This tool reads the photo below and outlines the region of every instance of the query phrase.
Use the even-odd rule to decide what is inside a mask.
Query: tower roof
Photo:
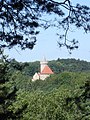
[[[44,55],[43,60],[43,61],[47,61]]]
[[[53,72],[49,67],[47,64],[42,71],[41,74],[53,74]]]
[[[47,64],[48,62],[44,56],[42,61],[40,61],[40,64]]]

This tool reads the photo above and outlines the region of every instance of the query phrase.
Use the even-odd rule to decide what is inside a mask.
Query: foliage
[[[59,68],[59,65],[62,65],[64,67],[63,71],[55,72],[58,74],[54,74],[49,77],[45,80],[44,81],[40,80],[38,80],[34,82],[31,81],[31,77],[32,73],[29,74],[28,68],[29,69],[34,66],[34,71],[37,67],[36,72],[39,66],[39,62],[27,63],[20,63],[14,60],[10,61],[10,63],[5,62],[2,60],[0,60],[1,61],[0,68],[0,78],[2,78],[0,81],[0,119],[6,120],[7,119],[13,120],[11,119],[19,120],[27,120],[25,119],[32,120],[41,120],[39,119],[46,120],[78,120],[85,120],[85,119],[89,120],[90,116],[90,77],[89,66],[89,62],[72,59],[66,59],[68,60],[62,59],[57,59],[59,60],[49,62],[49,66],[53,67],[53,68],[62,69],[62,68],[63,67]],[[54,62],[56,64],[54,67]],[[76,71],[74,72],[69,72],[71,71]],[[31,66],[30,67],[30,68],[27,67]]]
[[[65,71],[76,72],[81,71],[79,72],[83,71],[81,72],[88,71],[90,70],[90,62],[84,61],[85,60],[81,60],[77,59],[79,60],[73,59],[61,59],[59,58],[56,60],[49,61],[49,65],[55,73],[59,73]]]
[[[15,94],[16,90],[14,86],[13,85],[12,83],[12,87],[10,83],[8,83],[8,70],[7,63],[6,65],[3,61],[1,64],[0,62],[0,119],[7,120],[5,119],[13,118],[14,117],[12,112],[9,111],[8,108],[9,105],[13,103],[12,102],[15,98]]]
[[[20,109],[20,106],[21,108],[23,104],[28,104],[28,105],[27,109],[23,112],[23,116],[22,120],[28,119],[29,120],[40,120],[40,119],[44,120],[48,119],[47,120],[51,119],[49,120],[56,119],[60,119],[65,120],[66,116],[65,117],[65,112],[63,111],[62,113],[62,105],[64,100],[62,96],[65,94],[65,91],[64,91],[61,93],[60,93],[57,91],[53,93],[46,95],[44,93],[37,91],[39,92],[34,92],[30,93],[26,92],[21,93],[17,99],[17,103],[15,103],[13,108],[14,110],[14,111],[18,109]],[[25,96],[25,99],[22,98]],[[63,92],[64,94],[62,94]],[[18,103],[18,107],[17,105]]]
[[[23,62],[18,62],[14,59],[10,60],[9,68],[11,73],[13,74],[13,72],[17,72],[18,71],[22,73],[23,74],[28,75],[26,76],[31,76],[35,74],[35,72],[41,71],[40,70],[39,61],[33,62],[27,62],[21,63]]]
[[[16,94],[17,90],[15,85],[13,81],[10,80],[11,75],[11,71],[10,68],[9,70],[10,66],[9,62],[5,61],[6,60],[2,58],[0,62],[0,119],[3,120],[11,120],[18,119],[22,116],[19,115],[21,115],[21,111],[18,111],[16,115],[13,111],[14,110],[10,110],[9,107],[13,105],[11,104],[14,103],[16,99]],[[4,57],[6,58],[5,55]],[[23,108],[22,109],[23,111]]]
[[[13,81],[14,84],[17,88],[18,89],[30,90],[31,84],[31,77],[27,76],[26,76],[19,71],[15,71],[17,72],[14,72],[11,76],[9,81]]]
[[[30,76],[34,75],[35,73],[40,71],[40,67],[39,63],[40,65],[39,61],[35,61],[37,62],[32,62],[26,63],[28,62],[21,64],[24,66],[22,71],[23,73],[24,74]]]
[[[89,120],[90,106],[90,84],[89,86],[90,73],[81,73],[65,72],[58,75],[52,76],[46,80],[44,81],[34,81],[36,82],[32,83],[33,91],[30,86],[30,91],[21,90],[21,89],[18,91],[17,96],[17,101],[12,104],[14,105],[9,108],[12,110],[16,113],[16,111],[20,110],[22,107],[27,105],[27,107],[23,112],[23,117],[20,119],[23,120],[27,120],[25,119],[32,120],[41,120],[39,119],[46,120],[78,120],[85,120],[85,119]]]
[[[0,65],[0,119],[6,120],[19,119],[24,120],[28,119],[33,120],[56,120],[63,119],[61,120],[87,119],[89,120],[90,116],[90,90],[90,86],[89,82],[90,81],[86,82],[87,78],[90,78],[89,73],[72,73],[65,72],[61,74],[54,76],[54,75],[44,81],[40,81],[32,82],[30,76],[32,76],[35,72],[39,70],[39,66],[35,64],[25,63],[26,64],[20,63],[14,60],[10,61],[10,64],[7,64],[7,58],[3,55],[2,48],[7,48],[11,49],[13,47],[17,45],[22,49],[26,49],[27,48],[32,49],[36,42],[36,37],[42,28],[46,29],[50,27],[61,29],[62,27],[65,32],[63,35],[57,34],[60,39],[64,38],[63,43],[62,41],[58,43],[60,47],[66,46],[67,49],[72,50],[79,47],[77,46],[78,42],[75,39],[71,40],[67,40],[67,35],[71,25],[77,28],[83,28],[86,33],[90,30],[90,9],[88,6],[77,4],[74,6],[70,0],[63,0],[62,2],[58,1],[50,0],[0,0],[0,56],[2,53],[2,59]],[[90,70],[90,66],[84,66],[88,63],[84,62],[78,68],[78,64],[70,64],[69,68],[65,62],[60,64],[60,60],[58,58],[56,65],[54,66],[51,64],[55,73],[66,71],[83,71]],[[16,96],[17,89],[19,90]],[[58,66],[61,65],[61,68]],[[83,89],[81,88],[83,85]],[[77,113],[78,110],[78,115]]]
[[[67,38],[67,34],[70,28],[70,25],[76,26],[76,28],[83,28],[86,33],[89,31],[90,31],[90,18],[89,14],[90,12],[90,8],[87,6],[78,4],[78,3],[75,5],[72,4],[73,2],[69,0],[63,0],[62,2],[53,0],[17,0],[19,1],[13,0],[0,0],[0,39],[1,43],[0,45],[0,49],[5,47],[12,48],[12,47],[17,45],[22,49],[23,49],[27,48],[32,49],[36,42],[36,37],[39,32],[40,32],[40,28],[48,29],[46,28],[51,27],[52,27],[60,29],[61,27],[65,31],[64,35],[59,35],[59,32],[58,35],[61,40],[64,36],[64,42],[59,42],[59,47],[66,46],[68,50],[69,49],[71,50],[78,47],[77,45],[78,41],[75,41],[75,39],[68,41]],[[52,17],[47,17],[50,16]]]
[[[1,100],[0,105],[0,116],[4,119],[27,120],[25,119],[32,120],[41,120],[39,119],[46,120],[78,120],[76,119],[85,120],[85,119],[89,120],[90,114],[89,116],[90,110],[90,83],[90,73],[88,72],[67,72],[65,71],[58,74],[56,74],[52,75],[45,80],[44,81],[40,80],[38,80],[34,82],[31,81],[31,77],[30,76],[25,74],[23,70],[23,69],[18,70],[17,68],[23,68],[27,65],[28,67],[28,64],[20,63],[13,61],[12,64],[17,67],[15,67],[15,70],[9,64],[7,69],[6,64],[4,67],[4,64],[0,64],[0,72],[2,76],[3,80],[7,80],[4,83],[0,82],[0,100]],[[20,67],[19,67],[19,63],[22,66]],[[1,87],[5,88],[6,89],[2,89]],[[5,97],[9,96],[8,99]],[[16,89],[18,90],[16,94]],[[4,109],[5,111],[3,115],[3,113]],[[59,63],[59,60],[55,61],[57,62],[58,61]],[[75,61],[74,59],[73,62]],[[4,95],[4,100],[3,98]]]
[[[84,119],[90,120],[90,80],[88,81],[86,81],[85,84],[78,89],[76,90],[74,90],[73,95],[69,97],[67,97],[66,102],[67,107],[68,106],[67,108],[69,112],[73,115],[74,115],[74,119],[77,120],[77,119],[80,120],[86,120]]]
[[[90,62],[84,61],[85,60],[81,60],[77,59],[79,60],[73,59],[62,59],[58,58],[57,60],[53,60],[48,62],[48,64],[55,74],[57,74],[65,71],[76,72],[81,72],[81,71],[83,72],[90,71]],[[31,62],[24,62],[26,63],[17,62],[17,61],[13,59],[13,60],[10,61],[10,70],[13,74],[13,72],[18,70],[23,73],[23,74],[27,76],[31,76],[32,77],[36,72],[40,72],[40,65],[39,61]]]

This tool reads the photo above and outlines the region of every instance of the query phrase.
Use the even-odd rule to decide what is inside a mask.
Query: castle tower
[[[42,72],[45,67],[46,65],[47,67],[47,63],[48,63],[45,57],[44,57],[43,61],[40,61],[40,74]]]
[[[35,73],[33,77],[32,81],[39,80],[39,79],[44,80],[52,74],[54,74],[54,73],[47,64],[48,64],[47,59],[46,61],[45,56],[43,60],[44,61],[40,61],[40,72],[39,73]]]

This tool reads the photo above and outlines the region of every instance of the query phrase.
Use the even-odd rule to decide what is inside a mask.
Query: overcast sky
[[[83,33],[85,32],[81,30],[77,30],[73,28],[73,32],[68,35],[70,36],[67,36],[71,39],[72,38],[77,38],[75,39],[79,41],[79,49],[72,51],[72,54],[69,54],[66,48],[59,48],[57,41],[58,41],[58,38],[55,33],[56,31],[53,29],[51,28],[45,31],[43,30],[42,29],[41,34],[39,34],[37,38],[39,40],[36,43],[36,44],[33,50],[28,50],[22,51],[16,48],[10,50],[6,50],[5,53],[9,55],[9,57],[14,58],[18,61],[20,61],[25,62],[25,61],[29,62],[38,60],[42,60],[44,55],[44,58],[45,56],[47,60],[56,60],[58,58],[72,58],[79,59],[83,60],[90,61],[90,32],[87,34]],[[71,0],[75,3],[74,4],[79,2],[79,3],[88,5],[90,8],[90,0]]]

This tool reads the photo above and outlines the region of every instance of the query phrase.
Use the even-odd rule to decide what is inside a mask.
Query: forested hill
[[[39,61],[33,62],[28,62],[24,63],[18,62],[14,60],[11,61],[10,64],[5,64],[3,61],[3,64],[0,64],[0,99],[2,100],[0,104],[0,115],[1,119],[0,120],[7,120],[7,116],[8,116],[8,120],[90,120],[90,64],[89,62],[72,59],[57,59],[59,60],[55,60],[49,61],[49,65],[53,70],[56,73],[61,73],[59,74],[55,74],[49,77],[43,81],[39,80],[32,82],[32,75],[37,71],[39,71]],[[6,116],[4,114],[5,112]]]
[[[85,60],[81,60],[77,59],[79,60],[73,59],[59,59],[59,58],[56,60],[50,61],[49,64],[54,71],[55,73],[59,73],[64,71],[68,71],[72,72],[83,71],[81,72],[85,71],[89,71],[90,69],[90,62],[84,61]]]
[[[85,60],[81,60],[77,59],[79,60],[73,59],[62,59],[58,58],[57,60],[53,60],[48,62],[48,64],[50,67],[54,72],[55,73],[60,73],[65,71],[72,72],[76,72],[80,71],[81,72],[90,71],[90,62],[84,61]],[[39,72],[40,70],[40,65],[39,61],[31,62],[27,62],[21,63],[23,62],[17,62],[17,61],[13,59],[11,62],[11,65],[10,65],[12,72],[13,70],[13,68],[14,66],[14,70],[19,70],[26,75],[33,76],[35,72]]]

